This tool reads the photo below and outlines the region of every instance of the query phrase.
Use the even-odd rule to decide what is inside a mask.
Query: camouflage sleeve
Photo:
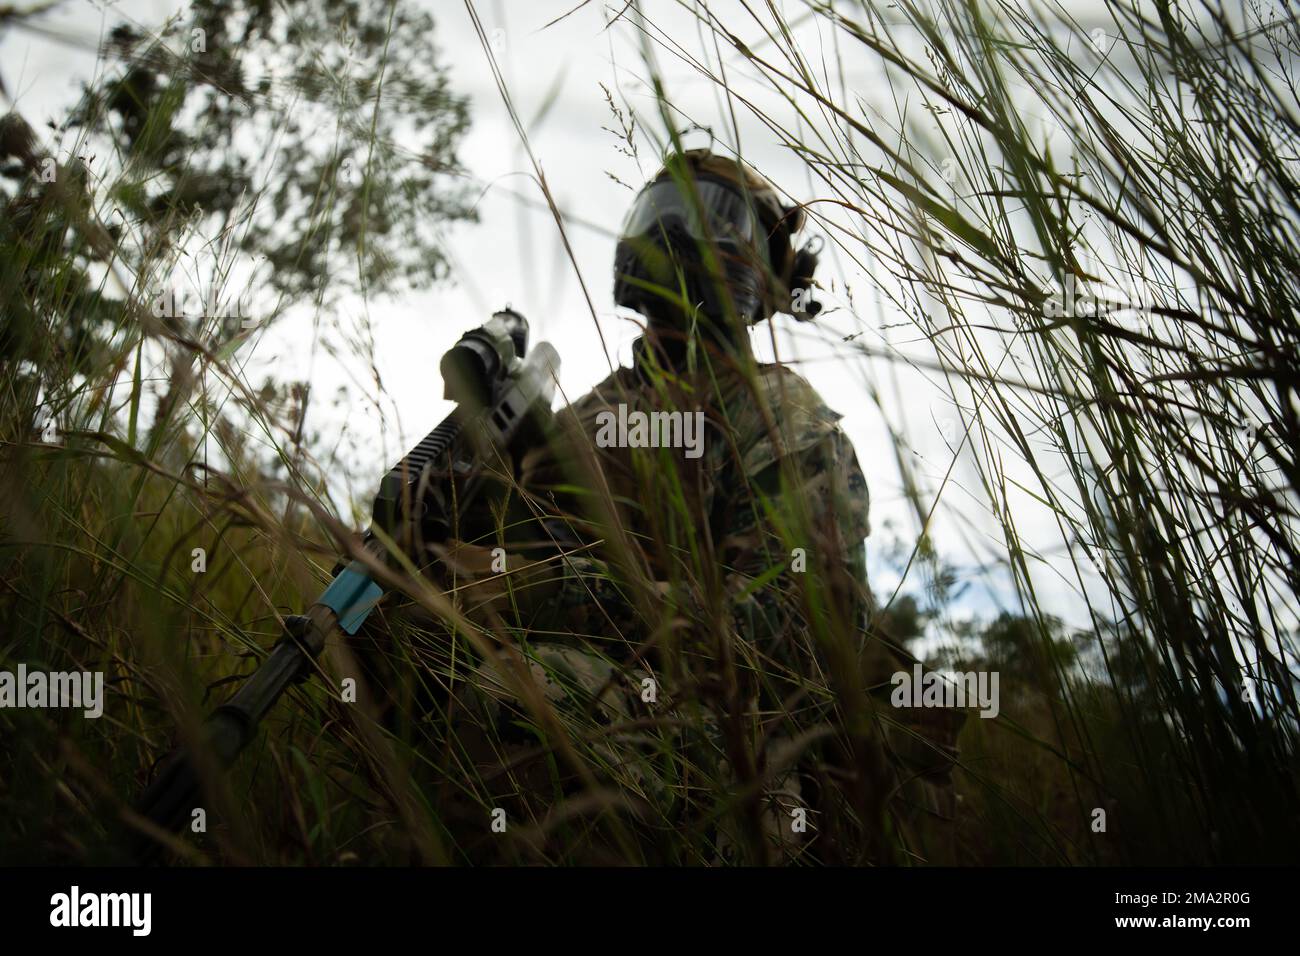
[[[892,801],[911,848],[939,861],[951,858],[949,825],[956,814],[956,796],[949,773],[958,758],[957,737],[964,716],[959,712],[918,709],[896,710],[889,706],[890,676],[904,666],[900,650],[873,636],[872,601],[867,582],[864,540],[869,532],[867,486],[853,449],[838,423],[839,418],[800,377],[782,370],[780,377],[770,376],[765,386],[778,428],[763,429],[750,411],[738,421],[737,435],[753,439],[742,451],[740,477],[727,505],[735,511],[721,545],[724,562],[740,583],[762,582],[779,566],[787,569],[734,605],[738,633],[755,647],[769,670],[786,678],[769,681],[766,707],[776,706],[797,688],[828,686],[825,677],[810,670],[838,663],[856,667],[864,689],[875,699],[880,741],[897,785]],[[820,626],[809,620],[808,608],[816,608],[823,619]],[[798,721],[804,729],[811,725],[807,714]]]
[[[822,659],[826,641],[842,641],[856,653],[866,618],[866,575],[864,541],[869,531],[867,486],[852,446],[839,424],[839,418],[804,379],[779,365],[761,369],[759,401],[741,401],[733,415],[732,430],[738,440],[721,479],[730,490],[714,506],[721,507],[719,553],[735,598],[733,612],[739,636],[752,645],[760,660],[795,683]],[[808,609],[815,604],[824,612],[821,635],[814,634]]]
[[[597,642],[621,638],[633,643],[645,633],[626,590],[607,564],[588,546],[565,534],[561,522],[548,527],[532,521],[517,496],[499,489],[495,497],[484,497],[463,516],[463,536],[450,541],[440,568],[440,583],[472,622],[487,627],[496,619],[539,638],[571,642],[574,638]]]

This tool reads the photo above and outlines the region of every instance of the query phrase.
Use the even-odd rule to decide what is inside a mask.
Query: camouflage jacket
[[[557,414],[550,440],[522,457],[506,508],[495,502],[496,530],[473,543],[501,547],[509,554],[501,587],[484,589],[465,601],[471,616],[503,611],[512,623],[559,642],[583,641],[611,659],[660,670],[671,650],[708,669],[729,638],[743,642],[741,670],[776,668],[794,680],[798,662],[821,657],[808,621],[812,606],[821,609],[821,639],[858,647],[868,622],[864,543],[869,530],[867,484],[834,413],[807,382],[783,365],[751,363],[747,371],[713,352],[689,373],[657,363],[641,340],[635,365],[619,369],[584,397]]]
[[[513,464],[492,507],[494,530],[473,540],[448,563],[459,569],[454,591],[470,619],[505,624],[532,644],[530,665],[556,703],[580,688],[604,709],[606,723],[645,715],[645,680],[653,682],[656,708],[704,713],[732,764],[768,777],[770,791],[791,791],[781,767],[754,767],[769,760],[772,742],[805,737],[827,727],[851,727],[869,743],[851,759],[857,771],[877,778],[872,789],[895,794],[908,777],[926,773],[946,777],[947,765],[934,756],[951,748],[916,742],[913,730],[881,731],[868,698],[886,697],[890,674],[905,664],[894,650],[871,638],[871,596],[866,584],[865,539],[869,531],[867,484],[839,419],[805,380],[782,364],[734,363],[715,351],[695,362],[666,362],[640,341],[633,366],[620,368],[584,397],[557,414],[550,438]],[[504,566],[488,564],[486,548],[504,548]],[[900,778],[892,766],[911,765]],[[649,426],[636,429],[637,412]]]

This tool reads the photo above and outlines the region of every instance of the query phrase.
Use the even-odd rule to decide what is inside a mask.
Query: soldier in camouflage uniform
[[[755,363],[745,329],[777,311],[795,312],[791,290],[810,287],[814,256],[792,245],[804,217],[748,166],[701,151],[676,155],[639,196],[626,221],[616,257],[615,299],[648,319],[633,361],[557,415],[550,439],[505,468],[504,493],[493,501],[494,536],[458,542],[446,556],[454,594],[469,618],[522,638],[479,665],[457,694],[468,748],[481,771],[512,759],[480,729],[541,725],[552,748],[556,729],[575,735],[577,757],[681,827],[710,827],[711,861],[887,862],[926,856],[925,820],[950,814],[954,727],[925,728],[886,706],[889,674],[912,665],[873,634],[863,543],[869,531],[867,483],[835,414],[806,381],[783,365]],[[704,426],[696,447],[621,447],[596,441],[604,423],[639,413],[699,413]],[[553,791],[556,772],[535,760],[532,775],[512,766],[514,785]],[[518,691],[520,664],[554,713],[542,719]],[[506,574],[490,555],[493,547],[505,548]],[[527,733],[519,748],[537,744],[537,733]],[[686,443],[683,431],[658,435]]]

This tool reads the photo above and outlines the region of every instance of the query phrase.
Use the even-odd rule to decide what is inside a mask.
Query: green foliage
[[[799,155],[822,200],[853,213],[856,229],[825,229],[847,263],[880,263],[884,290],[924,339],[960,427],[952,444],[1001,537],[990,563],[1014,583],[1015,610],[988,621],[954,622],[952,600],[972,576],[941,564],[932,519],[953,486],[929,489],[905,453],[909,438],[872,378],[863,383],[892,426],[900,481],[917,523],[897,558],[904,582],[881,598],[880,635],[914,649],[939,636],[938,664],[999,672],[1004,701],[998,718],[967,720],[956,781],[963,800],[952,845],[916,859],[973,863],[1207,863],[1294,860],[1297,850],[1296,550],[1298,329],[1296,98],[1281,69],[1300,43],[1295,13],[1209,6],[1201,21],[1176,4],[1156,4],[1150,17],[1114,1],[1101,47],[1080,25],[1011,4],[900,3],[886,16],[873,5],[806,5],[835,55],[812,65],[774,9],[762,43],[746,43],[704,6],[691,5],[708,37],[768,80],[793,120],[741,100]],[[181,323],[153,322],[139,303],[196,237],[232,236],[221,262],[259,264],[257,290],[295,305],[357,289],[371,293],[446,273],[431,227],[465,213],[455,190],[441,188],[466,112],[421,44],[429,23],[400,6],[195,4],[193,21],[148,38],[123,29],[111,41],[122,61],[77,111],[81,140],[46,183],[36,137],[15,113],[0,123],[7,205],[0,227],[0,508],[0,663],[107,671],[114,719],[75,720],[65,711],[0,711],[0,853],[6,862],[100,862],[115,858],[133,821],[125,810],[179,730],[184,738],[278,638],[281,619],[318,590],[346,541],[340,512],[293,436],[305,395],[279,382],[253,393]],[[214,798],[211,831],[176,843],[178,860],[331,864],[392,862],[711,863],[719,850],[707,821],[733,819],[759,781],[706,741],[699,712],[670,730],[658,722],[613,725],[529,708],[510,729],[452,734],[456,686],[487,640],[412,578],[406,603],[388,610],[357,645],[334,648],[321,673],[294,691]],[[1044,305],[1073,281],[1122,287],[1137,272],[1152,308],[1055,315]],[[899,115],[893,125],[855,93],[845,64],[866,56],[884,63]],[[1068,575],[1091,625],[1069,629],[1039,591],[1043,571]],[[348,708],[337,693],[351,654],[382,694]],[[156,409],[145,408],[144,349],[164,349],[170,375]],[[694,531],[679,488],[657,518],[687,552]],[[856,662],[832,655],[818,698],[857,685]],[[707,593],[716,570],[687,553],[679,588]],[[240,393],[239,410],[214,414],[203,371]],[[1061,537],[1050,550],[1028,539],[1029,503]],[[488,809],[501,804],[521,825],[500,841],[486,827]],[[222,468],[201,474],[191,466],[207,438],[220,447]],[[654,798],[640,772],[655,766],[676,796]],[[55,446],[33,432],[52,410],[63,435]],[[661,120],[671,92],[647,56]],[[287,480],[272,482],[257,441],[270,445]],[[836,343],[847,360],[872,356],[868,343]],[[829,843],[862,821],[824,820]],[[102,283],[89,265],[113,262],[124,270]],[[207,571],[190,571],[191,547],[207,549]],[[522,746],[519,763],[477,759]],[[284,145],[259,167],[267,134]],[[620,128],[654,129],[632,111]]]

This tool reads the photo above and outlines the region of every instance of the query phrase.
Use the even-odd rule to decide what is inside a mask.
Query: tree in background
[[[0,231],[0,361],[28,360],[42,369],[45,392],[61,392],[56,367],[70,374],[119,362],[149,330],[179,341],[172,372],[201,354],[199,342],[228,357],[250,329],[296,305],[330,306],[346,293],[381,295],[448,276],[440,230],[472,215],[457,176],[456,146],[469,121],[466,101],[453,93],[432,47],[433,18],[405,3],[306,2],[200,2],[156,32],[125,21],[113,28],[104,49],[109,65],[62,124],[49,123],[54,141],[48,153],[24,117],[12,110],[0,124],[0,179],[8,207]],[[201,309],[182,308],[167,294],[179,285]],[[163,419],[181,396],[174,387],[158,412]]]
[[[157,746],[190,718],[187,709],[279,634],[278,609],[296,605],[315,582],[311,546],[326,537],[320,525],[267,480],[267,452],[290,464],[290,493],[316,494],[320,481],[296,469],[307,389],[292,383],[248,384],[239,347],[287,311],[327,314],[347,295],[380,296],[445,279],[449,271],[440,230],[469,217],[455,152],[469,119],[466,100],[454,94],[432,46],[433,20],[410,3],[200,1],[157,30],[123,21],[108,33],[101,69],[74,109],[42,127],[11,101],[0,112],[0,614],[7,623],[0,662],[106,672],[108,692],[128,723],[66,719],[68,712],[0,711],[0,861],[106,860],[118,816],[152,773]],[[216,436],[225,480],[200,483],[188,472],[209,436]],[[5,8],[0,26],[50,34],[38,11]],[[341,747],[335,757],[354,780],[356,755]],[[297,433],[283,425],[297,401]]]

